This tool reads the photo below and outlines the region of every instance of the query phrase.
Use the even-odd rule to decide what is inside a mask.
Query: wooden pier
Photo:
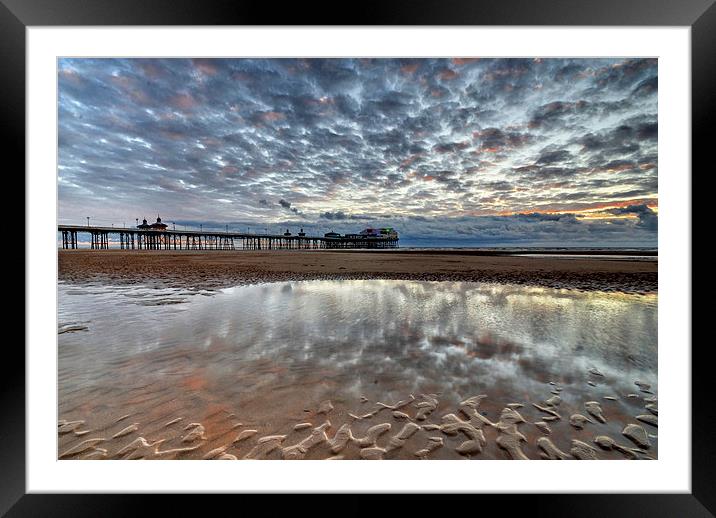
[[[90,249],[110,249],[110,236],[114,236],[112,242],[119,244],[119,249],[134,250],[284,250],[315,249],[374,249],[397,248],[399,239],[395,237],[352,236],[348,237],[325,237],[298,235],[277,235],[211,231],[179,230],[149,230],[128,228],[70,225],[58,225],[58,231],[62,236],[62,249],[78,249],[78,233],[90,234]]]

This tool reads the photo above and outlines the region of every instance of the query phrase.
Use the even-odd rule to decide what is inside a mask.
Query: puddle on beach
[[[616,459],[657,457],[657,295],[587,292],[477,283],[368,280],[364,281],[302,281],[243,286],[215,292],[169,289],[60,284],[58,325],[59,383],[59,457],[64,458],[152,458],[203,459],[281,458],[490,459],[554,457]]]

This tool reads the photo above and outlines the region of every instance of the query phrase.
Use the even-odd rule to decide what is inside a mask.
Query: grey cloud
[[[622,89],[631,86],[648,74],[655,72],[658,60],[649,58],[639,58],[637,59],[630,59],[603,67],[596,72],[595,81],[596,85],[601,88],[614,87]]]
[[[334,221],[357,220],[372,220],[376,218],[370,215],[362,214],[348,214],[343,211],[337,211],[333,212],[327,211],[320,214],[318,218],[322,219]]]
[[[355,225],[356,220],[390,213],[392,222],[437,239],[448,231],[440,223],[466,211],[487,215],[512,211],[532,213],[560,198],[579,206],[612,200],[612,192],[631,193],[634,197],[655,199],[657,183],[657,149],[656,60],[624,59],[177,59],[68,59],[59,60],[58,143],[58,189],[60,218],[80,222],[86,211],[108,220],[157,212],[188,220],[301,222],[337,221]],[[508,220],[466,220],[461,233],[481,229],[498,239],[501,224],[510,226],[503,239],[525,239],[516,229],[537,229],[534,217]],[[615,241],[643,238],[648,228],[617,219],[622,235],[605,226],[588,226],[584,236],[604,236]],[[558,233],[555,221],[541,221],[539,234]]]
[[[654,76],[640,82],[633,90],[633,94],[637,96],[643,96],[653,94],[657,92],[658,88],[658,77]]]
[[[658,216],[654,211],[645,204],[639,205],[631,205],[626,207],[613,209],[610,210],[611,213],[616,215],[623,214],[636,214],[639,220],[638,226],[647,230],[656,231],[658,227]]]
[[[572,156],[570,152],[566,150],[556,150],[554,151],[547,151],[542,153],[539,157],[536,163],[542,165],[546,165],[568,161]]]

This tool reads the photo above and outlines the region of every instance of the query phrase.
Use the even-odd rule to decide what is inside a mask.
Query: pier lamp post
[[[86,217],[87,221],[87,225],[89,228],[90,224],[90,217],[88,217],[90,216]]]
[[[228,235],[228,223],[226,226],[226,232]]]
[[[175,223],[176,222],[172,222],[174,232],[176,230]]]
[[[138,218],[135,218],[135,220],[138,227]]]

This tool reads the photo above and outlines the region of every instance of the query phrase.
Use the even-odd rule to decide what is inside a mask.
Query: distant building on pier
[[[391,239],[398,240],[398,234],[393,228],[387,227],[385,228],[368,228],[364,230],[357,234],[353,233],[349,234],[345,234],[345,239]]]
[[[137,225],[137,228],[141,230],[165,230],[168,226],[162,222],[160,217],[158,215],[156,222],[150,225],[147,222],[146,218],[144,218],[142,224]]]
[[[383,228],[367,228],[360,232],[360,235],[364,237],[390,238],[396,239],[398,237],[397,233],[393,228],[389,227]]]

